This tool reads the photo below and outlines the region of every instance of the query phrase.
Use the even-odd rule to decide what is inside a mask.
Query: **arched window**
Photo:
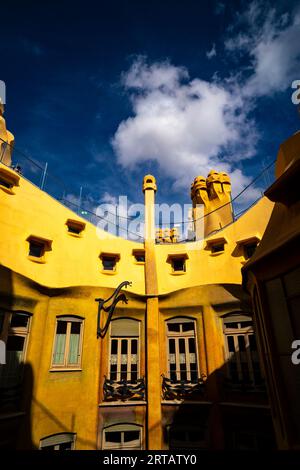
[[[261,385],[262,381],[262,378],[255,335],[253,327],[252,318],[249,314],[242,312],[233,312],[223,316],[223,326],[225,338],[225,353],[227,361],[227,376],[233,384],[237,384],[241,383],[248,384],[255,386]]]
[[[122,423],[107,427],[103,429],[103,442],[102,449],[105,450],[111,449],[116,450],[126,450],[138,450],[142,449],[142,426],[130,423]]]
[[[52,369],[79,369],[81,366],[82,344],[83,332],[83,318],[74,316],[61,316],[57,318],[56,327],[53,350],[52,361]]]
[[[109,366],[109,379],[118,381],[125,380],[136,382],[140,375],[140,347],[139,343],[140,333],[140,321],[128,318],[121,318],[119,319],[112,320],[110,328],[110,343]]]
[[[75,447],[75,442],[76,434],[72,433],[59,433],[44,438],[40,440],[40,450],[45,450],[49,451],[54,450],[73,450]]]
[[[199,376],[198,360],[196,334],[196,324],[195,320],[187,317],[176,317],[166,321],[167,333],[168,372],[169,378],[173,381],[187,380],[188,381],[196,381]]]

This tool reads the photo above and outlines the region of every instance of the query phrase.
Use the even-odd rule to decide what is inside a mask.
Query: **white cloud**
[[[299,78],[300,62],[300,13],[297,11],[291,14],[285,13],[278,15],[275,9],[260,1],[254,1],[249,6],[247,10],[241,14],[237,15],[236,22],[231,29],[231,36],[225,41],[225,47],[229,53],[237,53],[241,55],[248,55],[250,62],[250,75],[245,83],[244,94],[249,97],[270,96],[276,92],[284,91],[290,87],[293,80]]]
[[[112,141],[119,163],[125,167],[131,168],[145,161],[155,160],[164,174],[172,178],[177,189],[188,188],[195,175],[206,174],[212,168],[233,173],[234,189],[240,189],[242,183],[246,184],[248,180],[244,175],[232,172],[235,165],[241,159],[250,157],[255,152],[256,134],[253,124],[244,112],[238,87],[230,85],[225,88],[224,84],[209,82],[198,79],[190,80],[186,69],[172,65],[168,62],[148,64],[140,57],[123,77],[123,82],[130,93],[134,115],[120,123]]]
[[[217,70],[210,81],[197,78],[191,80],[186,68],[175,66],[167,61],[148,64],[144,57],[139,57],[122,77],[122,82],[131,99],[133,114],[121,122],[113,138],[112,142],[118,161],[122,166],[130,169],[151,160],[157,163],[162,173],[172,179],[176,189],[186,189],[196,175],[205,174],[212,168],[230,173],[235,194],[249,184],[249,179],[237,167],[240,160],[255,156],[258,133],[255,123],[250,117],[250,112],[256,107],[261,96],[273,97],[274,93],[286,90],[291,86],[292,81],[299,78],[300,62],[300,12],[279,13],[266,2],[252,1],[243,13],[237,13],[233,24],[228,28],[225,49],[229,55],[239,58],[244,55],[245,66],[221,79]],[[258,187],[246,191],[243,195],[244,200],[253,200],[261,194]],[[207,54],[208,59],[216,55],[216,48],[214,43],[211,49]]]
[[[216,50],[215,42],[212,46],[212,47],[208,52],[207,50],[206,55],[209,60],[215,56],[217,55]]]

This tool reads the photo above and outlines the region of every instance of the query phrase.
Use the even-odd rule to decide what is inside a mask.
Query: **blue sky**
[[[42,164],[48,162],[49,172],[61,179],[70,197],[77,197],[82,185],[83,195],[94,207],[101,201],[112,201],[120,195],[127,195],[130,201],[137,202],[142,200],[141,188],[143,175],[152,172],[158,179],[158,201],[188,203],[190,184],[195,176],[208,173],[212,167],[232,174],[233,189],[236,194],[268,163],[275,158],[280,142],[299,129],[300,117],[291,101],[291,82],[300,78],[300,4],[292,1],[266,2],[173,0],[129,1],[18,1],[11,0],[1,6],[1,78],[6,84],[6,119],[8,128],[15,134],[16,146]]]

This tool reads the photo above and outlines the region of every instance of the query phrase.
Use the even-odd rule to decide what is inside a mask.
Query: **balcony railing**
[[[204,382],[202,378],[198,378],[198,379],[194,381],[185,380],[173,381],[162,374],[162,391],[163,399],[166,400],[182,399],[190,397],[193,395],[199,395],[204,396]]]
[[[140,400],[144,401],[145,399],[146,386],[145,385],[145,377],[140,378],[135,381],[125,380],[125,379],[118,381],[109,379],[104,375],[104,386],[103,384],[104,400],[107,401],[112,401],[119,400],[123,401],[132,400]]]

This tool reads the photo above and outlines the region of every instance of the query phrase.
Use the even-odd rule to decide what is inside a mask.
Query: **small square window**
[[[31,240],[29,243],[29,256],[40,258],[43,257],[43,256],[45,252],[45,244],[34,240]]]
[[[116,263],[117,261],[116,257],[103,256],[102,259],[103,270],[110,271],[115,271],[116,269]]]
[[[13,188],[14,184],[10,181],[6,180],[0,176],[0,186],[2,186],[8,189],[9,189]]]
[[[139,263],[145,263],[145,251],[143,250],[133,250],[132,254],[133,254],[134,257],[136,262]]]
[[[211,252],[214,253],[219,253],[224,251],[224,245],[225,247],[224,243],[220,243],[216,244],[213,244],[211,247]]]
[[[257,245],[257,243],[255,242],[247,244],[244,245],[244,255],[245,259],[250,259],[253,255],[256,249]]]
[[[181,257],[183,258],[173,258],[172,261],[172,267],[174,272],[184,272],[186,271],[185,258]]]
[[[45,252],[51,250],[52,241],[50,240],[35,236],[32,235],[27,238],[27,242],[29,243],[28,257],[31,261],[35,261],[40,263],[44,263],[45,261]]]
[[[66,223],[68,232],[69,234],[74,235],[79,237],[81,236],[83,231],[85,228],[86,224],[80,221],[71,219],[68,219]]]
[[[19,182],[20,178],[15,172],[8,168],[2,167],[0,169],[0,188],[4,191],[9,194],[14,194],[13,190],[15,186],[19,186]]]

